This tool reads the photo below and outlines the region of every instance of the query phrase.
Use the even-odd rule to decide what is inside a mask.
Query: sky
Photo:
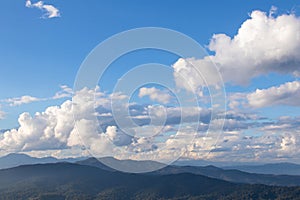
[[[279,162],[286,161],[300,163],[300,128],[299,104],[300,90],[300,4],[291,0],[264,1],[258,0],[241,2],[236,0],[222,1],[170,1],[135,1],[104,1],[91,0],[86,2],[78,1],[50,0],[45,1],[23,0],[15,1],[3,0],[0,15],[0,64],[1,68],[0,89],[0,155],[15,152],[21,152],[36,156],[48,156],[63,157],[92,155],[103,156],[112,155],[120,158],[143,159],[151,159],[168,163],[179,158],[219,161],[254,162]],[[154,49],[146,49],[130,52],[113,61],[94,88],[75,88],[79,70],[90,54],[100,43],[121,32],[142,27],[158,27],[174,30],[191,38],[205,49],[205,54],[198,57],[182,57],[173,53]],[[121,84],[126,85],[134,82],[137,78],[160,80],[166,79],[173,84],[168,88],[155,82],[138,86],[132,94],[125,94],[115,90],[116,84],[126,78],[126,74],[141,64],[158,63],[167,66],[165,74],[171,75],[166,78],[164,73],[152,66],[149,71],[141,71]],[[210,89],[220,92],[224,105],[213,103]],[[197,69],[204,73],[205,81],[197,73]],[[118,51],[111,47],[111,52]],[[180,102],[177,97],[185,99]],[[126,119],[131,118],[134,124]]]

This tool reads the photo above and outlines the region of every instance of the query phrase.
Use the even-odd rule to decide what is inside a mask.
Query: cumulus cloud
[[[116,145],[119,146],[127,145],[131,143],[133,137],[126,134],[117,129],[117,127],[115,126],[108,126],[106,130],[106,134],[111,141]]]
[[[202,116],[210,120],[210,111],[203,109],[191,107],[186,107],[185,109],[168,107],[161,106],[159,107],[149,105],[127,104],[121,105],[121,109],[129,109],[133,116],[141,120],[141,127],[128,127],[129,134],[118,127],[120,125],[114,119],[111,106],[111,99],[122,101],[125,97],[121,93],[107,94],[100,92],[99,88],[93,89],[84,88],[74,94],[72,101],[67,100],[59,106],[51,106],[42,112],[38,112],[33,115],[26,113],[22,113],[18,118],[19,128],[5,131],[0,137],[0,151],[13,152],[33,152],[65,150],[83,147],[91,152],[100,156],[117,155],[121,156],[134,154],[140,152],[139,159],[146,155],[150,155],[149,151],[156,151],[161,148],[170,149],[167,151],[177,151],[170,141],[166,145],[165,143],[171,135],[177,131],[176,127],[181,122],[185,123],[196,122]],[[190,124],[184,125],[183,123],[182,127],[188,127]],[[161,139],[155,138],[157,133]],[[159,153],[162,158],[164,154]],[[162,118],[164,123],[161,125]]]
[[[207,131],[210,125],[224,123],[217,117],[211,120],[211,110],[206,108],[186,107],[171,107],[147,105],[140,105],[136,103],[128,104],[121,106],[132,112],[132,117],[140,120],[142,127],[129,129],[135,133],[129,135],[122,130],[114,120],[111,108],[111,99],[125,99],[121,93],[109,94],[102,93],[99,88],[93,89],[84,88],[74,94],[73,101],[67,100],[59,106],[50,106],[45,111],[34,114],[24,113],[19,116],[19,128],[5,131],[0,137],[0,152],[29,152],[33,155],[54,155],[58,157],[72,155],[76,152],[80,155],[78,149],[83,147],[95,155],[102,156],[115,156],[119,158],[144,159],[169,159],[176,158],[181,155],[188,158],[224,161],[228,160],[241,161],[255,161],[265,159],[283,159],[291,155],[297,155],[300,140],[299,135],[300,122],[298,118],[283,117],[275,121],[267,122],[255,114],[233,110],[227,113],[222,134],[211,129],[208,135]],[[160,123],[152,123],[155,127],[149,127],[150,121],[159,122],[163,119],[167,121],[159,128]],[[258,132],[264,134],[254,134]],[[59,155],[60,151],[64,155]],[[158,152],[153,154],[150,152]]]
[[[5,132],[2,137],[0,141],[0,149],[8,151],[19,151],[40,150],[64,148],[66,147],[65,143],[71,130],[75,127],[72,121],[72,114],[71,109],[72,105],[69,100],[58,107],[55,106],[47,108],[44,112],[40,113],[36,113],[33,117],[28,113],[22,113],[19,117],[18,121],[20,127],[17,129],[13,129]]]
[[[149,88],[143,87],[139,89],[139,97],[141,98],[148,95],[151,100],[166,104],[170,102],[171,96],[167,91],[163,91],[158,89],[154,87]]]
[[[58,9],[52,5],[48,4],[44,4],[44,2],[43,1],[39,1],[35,3],[32,3],[31,0],[26,0],[25,6],[29,8],[37,8],[41,10],[45,13],[43,16],[45,18],[49,18],[60,17],[60,13]]]
[[[300,95],[300,81],[294,81],[292,82],[288,82],[281,85],[277,87],[273,87],[265,89],[258,89],[254,92],[247,95],[247,99],[250,106],[257,108],[269,106],[279,105],[300,106],[300,101],[299,103]]]
[[[0,149],[8,151],[29,151],[36,150],[67,149],[76,146],[85,145],[97,152],[102,152],[110,142],[120,146],[130,143],[131,138],[120,131],[115,127],[111,126],[107,127],[106,131],[101,130],[98,126],[97,115],[94,106],[95,95],[97,98],[97,105],[106,106],[108,100],[103,97],[103,93],[85,88],[74,95],[74,102],[67,100],[59,106],[50,106],[43,112],[36,112],[33,116],[26,112],[21,114],[18,120],[19,124],[19,128],[6,131],[0,136]]]
[[[250,18],[243,22],[236,35],[232,37],[225,34],[214,34],[208,46],[209,50],[215,53],[214,55],[199,59],[191,58],[179,59],[173,66],[174,72],[174,76],[178,85],[189,90],[192,88],[197,88],[207,85],[212,85],[217,84],[216,74],[211,73],[215,63],[218,67],[224,81],[236,84],[243,85],[248,84],[252,78],[267,74],[273,72],[283,74],[291,74],[295,76],[300,75],[299,64],[300,66],[300,39],[299,35],[300,29],[300,19],[293,14],[286,14],[274,16],[275,9],[273,8],[269,15],[261,11],[254,11],[250,14]],[[176,73],[182,74],[187,81],[183,82]],[[203,75],[203,79],[200,79],[199,72]]]
[[[187,150],[183,154],[185,158],[204,159],[221,162],[221,161],[250,162],[300,162],[298,156],[300,152],[299,148],[300,142],[300,128],[300,117],[281,117],[275,120],[268,120],[268,121],[256,119],[253,123],[253,119],[258,118],[254,116],[246,116],[234,119],[227,118],[225,122],[224,130],[222,134],[215,133],[214,131],[210,131],[209,134],[197,134],[192,143],[187,146]],[[218,120],[215,120],[210,123],[218,123]],[[189,132],[183,133],[188,135]]]
[[[198,145],[188,147],[194,149],[190,156],[197,152],[200,154],[200,147],[207,154],[217,140],[217,136],[204,137],[209,127],[209,123],[215,124],[222,123],[222,120],[217,118],[212,121],[211,110],[206,108],[192,107],[172,107],[148,105],[142,105],[135,103],[120,105],[121,109],[128,109],[133,119],[138,120],[138,127],[119,127],[119,124],[115,121],[111,106],[111,99],[120,100],[120,103],[124,103],[123,99],[126,98],[120,93],[109,94],[103,93],[98,87],[95,89],[82,88],[82,90],[75,92],[72,101],[68,100],[64,101],[60,106],[51,106],[42,112],[38,112],[33,115],[26,113],[22,113],[19,117],[19,128],[5,131],[0,137],[0,151],[15,152],[29,152],[34,155],[36,151],[40,156],[42,151],[51,153],[61,151],[66,155],[66,149],[71,151],[82,147],[99,156],[117,156],[121,158],[146,159],[153,159],[153,157],[161,159],[171,159],[185,153],[186,155],[187,148],[197,134],[198,138]],[[231,112],[226,118],[224,130],[228,132],[243,131],[252,125],[246,120],[250,121],[257,118],[251,115],[240,113]],[[220,149],[229,147],[218,145],[215,153],[221,154]],[[222,139],[233,138],[233,134],[229,134]],[[155,156],[150,152],[156,152]]]
[[[67,100],[59,106],[50,106],[45,111],[34,114],[22,113],[19,117],[19,128],[5,131],[0,137],[0,152],[28,152],[32,154],[47,155],[54,155],[58,157],[72,155],[76,152],[81,155],[78,149],[83,147],[94,155],[103,156],[115,156],[119,158],[142,159],[172,159],[182,155],[187,158],[216,160],[221,161],[231,160],[238,161],[256,161],[264,159],[283,159],[299,153],[298,147],[300,142],[300,118],[282,117],[277,120],[267,122],[255,114],[230,111],[226,116],[224,129],[222,133],[211,130],[207,133],[210,124],[222,123],[221,119],[216,118],[211,120],[211,114],[210,109],[189,107],[181,108],[163,107],[165,106],[155,107],[149,105],[127,104],[127,108],[133,110],[134,115],[143,121],[146,117],[157,120],[167,116],[166,123],[162,128],[157,126],[149,127],[150,121],[145,121],[141,128],[135,129],[135,133],[129,135],[117,126],[113,119],[110,101],[112,97],[122,100],[122,94],[107,94],[100,92],[98,88],[92,90],[85,88],[74,94],[73,101]],[[202,120],[197,122],[199,115]],[[199,129],[192,127],[197,125]],[[95,105],[99,108],[95,110]],[[149,116],[148,111],[152,112]],[[106,121],[102,119],[110,119]]]
[[[196,94],[201,94],[202,88],[203,87],[214,85],[218,85],[220,81],[220,80],[217,73],[216,75],[216,67],[208,57],[203,58],[205,59],[185,58],[181,58],[174,63],[172,67],[173,67],[174,73],[174,77],[176,84],[177,87],[185,89],[192,92]]]
[[[260,137],[258,137],[258,144],[262,147],[264,147],[262,152],[257,152],[261,157],[265,157],[269,159],[268,157],[272,158],[285,159],[299,159],[298,156],[300,152],[299,150],[300,140],[299,134],[300,134],[299,130],[300,126],[300,121],[299,117],[291,118],[293,117],[280,117],[277,121],[269,123],[264,124],[259,128],[264,134]]]
[[[299,155],[299,151],[297,147],[299,146],[299,137],[297,136],[299,133],[292,134],[288,133],[283,133],[275,132],[277,133],[266,132],[262,135],[254,134],[250,136],[240,131],[225,131],[220,139],[216,140],[217,136],[213,133],[208,136],[195,139],[193,145],[189,145],[189,150],[186,154],[186,157],[190,158],[199,159],[207,159],[220,162],[220,161],[243,162],[272,162],[281,161],[297,162],[299,161],[297,155]]]
[[[298,142],[299,144],[298,138],[295,137],[295,135],[287,134],[285,135],[281,138],[281,142],[280,145],[281,149],[280,150],[288,152],[297,152],[298,147],[297,144]]]

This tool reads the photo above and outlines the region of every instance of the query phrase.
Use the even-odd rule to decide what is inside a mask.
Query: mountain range
[[[235,166],[226,168],[222,168],[211,165],[205,166],[182,166],[176,165],[162,166],[163,164],[151,161],[120,160],[110,157],[98,158],[83,158],[57,159],[52,157],[40,158],[36,158],[23,154],[10,154],[0,159],[0,199],[27,199],[36,200],[85,199],[172,199],[285,199],[300,199],[300,176],[294,175],[284,175],[249,173],[246,170],[254,166]],[[293,167],[295,173],[299,166],[295,164],[287,163],[278,163],[276,164],[265,165],[257,166],[251,170],[261,170],[261,172],[274,172],[283,173]],[[151,167],[164,167],[156,171],[145,173],[124,173],[108,166],[106,164],[117,166],[121,169],[127,169],[133,166],[140,172]],[[233,168],[236,167],[246,167],[244,172]],[[280,171],[282,166],[285,166],[285,170]]]
[[[0,169],[10,168],[22,165],[52,163],[65,162],[76,163],[84,165],[94,166],[109,171],[116,171],[116,170],[107,166],[108,165],[120,168],[117,170],[128,169],[133,166],[136,172],[143,172],[150,171],[150,169],[161,169],[153,173],[159,174],[190,173],[205,175],[213,178],[217,178],[229,181],[247,183],[251,183],[281,185],[299,185],[298,176],[300,176],[300,165],[291,163],[278,163],[258,165],[242,165],[230,166],[216,167],[212,165],[200,166],[186,166],[182,163],[178,166],[178,161],[168,167],[163,164],[152,161],[117,160],[111,157],[96,158],[90,157],[92,158],[73,158],[59,159],[52,157],[37,158],[24,154],[9,154],[0,158]]]
[[[300,199],[300,187],[286,187],[259,185],[241,184],[233,183],[200,175],[185,173],[164,175],[134,174],[118,172],[113,172],[90,166],[71,163],[53,163],[49,164],[44,164],[26,165],[13,168],[0,170],[0,199],[11,199],[54,200],[70,199],[74,200],[109,199],[141,199],[145,200],[150,199],[218,199],[222,200],[249,199]]]
[[[300,175],[300,165],[292,163],[281,163],[259,164],[253,164],[253,163],[233,165],[229,163],[219,162],[213,162],[202,160],[188,160],[184,161],[175,161],[171,166],[180,166],[184,167],[188,166],[195,167],[203,167],[212,165],[222,169],[228,170],[229,169],[242,171],[252,173],[263,174],[286,175]],[[87,162],[96,163],[94,158],[81,157],[77,158],[72,158],[58,159],[53,157],[49,157],[39,158],[29,156],[25,154],[19,154],[14,153],[1,157],[0,158],[0,169],[15,167],[20,165],[33,164],[51,163],[62,162],[78,162],[82,161]],[[116,166],[115,162],[123,168],[127,165],[131,166],[133,165],[141,165],[141,168],[145,167],[145,162],[139,162],[131,160],[118,160],[108,157],[99,158],[97,159],[104,162],[102,163],[112,163]],[[157,163],[150,161],[151,164],[148,163],[149,166],[154,164],[157,168],[161,168],[162,163]],[[108,167],[103,164],[103,167]],[[100,165],[97,162],[96,165]]]
[[[222,168],[225,169],[234,169],[246,172],[252,173],[265,174],[284,175],[300,175],[300,165],[292,163],[269,163],[271,164],[255,165],[247,165],[231,166],[227,166]]]
[[[207,166],[180,166],[170,165],[155,171],[146,174],[153,175],[167,175],[176,174],[189,173],[197,175],[201,175],[226,181],[238,183],[259,184],[271,185],[286,186],[300,186],[300,176],[282,175],[263,174],[251,173],[241,171],[233,169],[224,169],[216,167],[211,165]],[[121,161],[114,158],[102,158],[98,159],[94,158],[89,158],[85,160],[78,161],[77,164],[86,165],[96,167],[104,170],[111,171],[117,171],[109,167],[102,163],[101,161],[106,160],[110,160],[111,163],[119,162],[121,167],[125,162],[129,166],[137,163],[141,167],[148,168],[150,160],[146,162],[144,161],[131,161],[125,160]]]
[[[211,165],[224,169],[234,169],[246,172],[253,173],[265,174],[284,175],[300,175],[300,165],[298,164],[285,162],[277,163],[264,163],[242,162],[219,162],[215,161],[197,160],[178,160],[173,163],[173,165],[182,166],[206,166]]]
[[[24,154],[19,154],[14,153],[1,157],[0,158],[0,169],[3,169],[10,168],[22,165],[35,164],[51,163],[64,162],[74,162],[85,159],[87,158],[73,158],[59,159],[52,157],[48,157],[40,158],[32,157],[28,155]]]

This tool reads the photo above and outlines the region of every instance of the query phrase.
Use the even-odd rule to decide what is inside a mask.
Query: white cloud
[[[44,98],[39,98],[28,95],[25,95],[20,97],[8,98],[9,99],[0,100],[0,101],[8,103],[11,106],[19,106],[25,104],[27,104],[40,101],[46,101],[60,99],[64,98],[68,98],[72,97],[73,93],[72,89],[65,85],[61,85],[63,86],[60,86],[61,90],[55,93],[56,94],[52,97]]]
[[[127,145],[131,143],[132,141],[132,136],[126,135],[128,134],[123,133],[119,130],[118,130],[116,126],[108,126],[106,130],[106,134],[111,141],[116,145],[119,146]]]
[[[24,104],[26,104],[39,101],[43,100],[45,99],[39,99],[41,98],[34,97],[27,95],[23,96],[14,98],[10,98],[5,100],[8,104],[9,103],[10,106],[18,106]]]
[[[246,99],[247,93],[233,93],[231,94],[227,94],[228,98],[228,107],[233,110],[238,110],[241,106],[245,106],[247,104]]]
[[[148,95],[151,100],[166,104],[170,102],[171,96],[167,91],[163,91],[158,89],[154,87],[149,88],[143,87],[139,89],[139,97],[141,98]]]
[[[300,119],[283,117],[273,122],[264,123],[264,121],[260,122],[259,117],[254,114],[250,114],[232,111],[227,114],[223,133],[220,135],[212,130],[206,135],[211,116],[210,110],[205,108],[185,107],[144,106],[135,104],[122,106],[134,111],[134,116],[143,121],[141,128],[135,129],[136,133],[129,136],[120,129],[113,119],[110,102],[111,98],[123,99],[121,94],[107,94],[100,92],[98,87],[95,91],[85,88],[74,94],[73,101],[67,100],[59,106],[48,107],[44,112],[39,112],[33,115],[24,113],[19,116],[19,128],[6,131],[0,135],[0,152],[28,152],[34,155],[54,155],[60,157],[70,155],[74,156],[75,152],[81,155],[78,149],[83,147],[94,155],[105,156],[116,156],[120,158],[143,159],[159,159],[164,160],[176,158],[180,155],[190,158],[217,160],[253,161],[262,160],[267,158],[274,159],[284,158],[290,155],[297,155],[300,139],[299,135]],[[159,121],[166,118],[163,127],[154,126],[149,128],[151,121]],[[198,131],[192,126],[197,126],[192,122],[198,122],[199,115],[201,119]],[[212,125],[223,122],[217,118],[211,121]],[[99,109],[94,109],[96,104]],[[248,132],[254,133],[249,136]],[[264,134],[253,134],[258,132]],[[179,124],[181,128],[178,133],[179,128]]]
[[[200,93],[201,95],[202,87],[214,85],[218,85],[220,80],[216,71],[215,67],[216,67],[208,57],[207,57],[203,59],[187,58],[185,59],[181,58],[176,62],[172,65],[174,72],[174,77],[176,84],[177,87],[185,89],[192,92],[196,94]]]
[[[247,95],[247,99],[250,106],[257,108],[269,106],[279,105],[300,106],[300,81],[294,81],[292,82],[288,82],[277,87],[273,87],[266,89],[258,89],[254,92]]]
[[[269,17],[271,17],[275,14],[277,13],[278,8],[274,6],[271,6],[271,8],[269,12]]]
[[[61,91],[56,92],[54,96],[53,95],[52,99],[59,99],[64,98],[71,97],[73,93],[73,90],[71,88],[66,85],[62,85],[60,86],[61,90]]]
[[[298,148],[297,143],[297,137],[296,139],[295,135],[287,134],[283,136],[281,140],[280,146],[282,151],[292,152],[296,152]]]
[[[0,107],[0,120],[4,119],[6,114],[5,112],[1,110],[1,104]]]
[[[20,128],[16,129],[4,132],[3,137],[0,141],[0,148],[9,151],[21,151],[40,150],[64,148],[67,139],[70,131],[74,128],[71,109],[72,105],[70,101],[67,101],[59,107],[54,106],[47,108],[43,113],[36,113],[33,117],[28,113],[22,113],[18,118]]]
[[[105,94],[100,92],[98,87],[95,91],[85,88],[74,94],[73,101],[67,100],[59,106],[50,106],[45,111],[35,113],[33,116],[28,113],[22,113],[18,118],[19,128],[6,131],[0,136],[0,150],[8,152],[30,152],[34,154],[32,151],[46,151],[70,149],[83,146],[92,152],[96,153],[100,156],[109,155],[117,151],[119,156],[125,155],[126,153],[145,152],[152,150],[156,150],[161,142],[163,141],[159,140],[155,143],[145,142],[145,137],[143,140],[143,133],[140,133],[141,130],[148,130],[152,136],[154,131],[160,131],[161,134],[170,130],[177,131],[167,123],[175,125],[179,123],[181,114],[184,120],[196,120],[198,115],[203,114],[201,109],[187,108],[183,111],[179,108],[162,108],[168,114],[170,118],[162,128],[158,127],[149,127],[150,120],[140,119],[144,120],[143,125],[144,129],[136,129],[136,133],[131,134],[135,136],[128,135],[119,129],[113,117],[111,107],[111,99],[124,99],[123,95],[119,93],[113,94]],[[120,107],[127,108],[135,110],[135,116],[145,115],[144,111],[150,112],[154,122],[162,120],[161,118],[165,119],[165,115],[160,113],[162,110],[147,106],[140,106],[127,104]]]
[[[44,13],[43,17],[48,18],[60,17],[60,13],[58,9],[52,5],[46,4],[45,5],[43,1],[39,1],[35,3],[32,3],[31,0],[26,0],[25,6],[29,8],[37,8],[45,12],[45,15]]]
[[[93,153],[94,155],[92,156],[109,156],[112,152],[113,147],[113,143],[106,134],[99,131],[97,126],[97,122],[94,121],[90,119],[81,119],[76,122],[76,128],[73,127],[72,131],[69,134],[69,136],[67,140],[67,146],[70,147],[79,146],[83,146]]]
[[[300,75],[300,39],[299,35],[300,31],[300,19],[292,14],[285,14],[274,17],[274,9],[272,9],[268,17],[266,13],[259,11],[254,11],[250,14],[250,18],[244,22],[239,29],[237,34],[232,38],[225,34],[214,34],[208,46],[209,50],[214,52],[214,55],[203,58],[198,60],[193,58],[180,59],[173,65],[175,78],[177,85],[188,90],[197,89],[207,84],[212,85],[217,84],[218,79],[216,79],[217,75],[213,73],[214,63],[217,64],[224,81],[242,85],[248,84],[251,79],[272,72],[283,74],[291,74],[295,76]],[[182,75],[185,81],[181,80],[179,75]],[[203,76],[203,80],[199,75],[199,71]]]
[[[132,137],[125,134],[114,126],[108,126],[103,132],[98,125],[97,116],[95,109],[95,96],[96,98],[96,105],[99,106],[109,108],[110,104],[110,96],[118,97],[122,96],[120,94],[112,95],[105,95],[97,90],[90,90],[85,88],[76,93],[73,98],[73,101],[67,100],[59,106],[50,106],[43,112],[38,112],[32,116],[28,113],[22,113],[18,118],[19,128],[6,131],[4,133],[0,138],[0,150],[4,150],[10,152],[50,150],[53,149],[69,149],[75,146],[80,146],[85,145],[94,152],[102,153],[111,152],[110,147],[114,145],[119,146],[125,145],[130,143]]]
[[[224,34],[218,34],[214,35],[209,45],[209,49],[215,52],[215,56],[212,57],[213,61],[220,65],[220,69],[226,81],[232,81],[239,84],[245,84],[254,77],[272,72],[296,74],[299,73],[300,56],[300,40],[299,36],[300,28],[300,19],[293,15],[282,15],[275,18],[272,16],[266,16],[266,13],[259,11],[253,11],[250,16],[251,18],[247,20],[243,23],[238,31],[238,34],[231,38]],[[236,77],[231,73],[238,74]]]

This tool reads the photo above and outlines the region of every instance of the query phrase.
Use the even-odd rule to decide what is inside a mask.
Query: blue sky
[[[295,1],[249,1],[242,4],[238,1],[192,1],[188,2],[182,1],[129,1],[107,1],[83,3],[79,1],[70,2],[66,1],[52,1],[46,2],[56,6],[61,11],[61,18],[41,19],[42,11],[35,9],[28,9],[23,2],[4,0],[2,4],[0,17],[2,18],[1,22],[0,53],[1,57],[0,61],[2,78],[0,80],[1,94],[0,98],[3,99],[25,95],[30,95],[40,97],[46,97],[51,96],[58,90],[60,85],[73,85],[74,78],[81,63],[87,55],[98,43],[119,32],[134,28],[149,26],[170,28],[188,35],[203,45],[207,45],[212,35],[216,33],[225,33],[230,36],[234,35],[243,21],[248,18],[249,13],[253,10],[258,9],[265,11],[269,11],[272,5],[277,6],[280,12],[286,12],[298,8]],[[146,63],[151,59],[170,64],[174,63],[174,58],[157,54],[153,56],[147,52],[143,58],[139,55],[123,60],[120,64],[130,67],[138,63]],[[8,115],[12,118],[0,122],[1,128],[8,128],[15,127],[17,115],[26,110],[19,108],[19,112],[14,110]],[[30,112],[39,111],[54,102],[45,102],[40,105],[34,105],[34,109],[29,106]],[[274,84],[265,83],[262,79],[258,81],[264,82],[259,86],[264,87]],[[246,90],[254,87],[243,87],[236,90]],[[284,82],[280,76],[276,83]],[[109,90],[109,85],[104,88]]]
[[[300,15],[300,5],[291,0],[264,1],[258,0],[241,2],[237,0],[221,1],[173,1],[169,0],[163,1],[120,1],[81,1],[45,0],[42,5],[52,5],[59,10],[59,16],[49,18],[42,9],[38,8],[37,1],[30,1],[30,6],[25,6],[26,1],[17,1],[3,0],[0,15],[0,24],[1,28],[0,35],[0,64],[1,68],[0,89],[0,130],[20,127],[18,120],[20,114],[28,112],[33,116],[35,112],[42,112],[51,106],[61,106],[71,95],[70,90],[73,86],[77,72],[81,64],[91,50],[101,42],[113,35],[130,29],[144,27],[161,27],[175,30],[184,33],[205,47],[211,56],[217,52],[208,46],[214,34],[225,34],[231,38],[237,34],[242,24],[249,19],[252,11],[258,10],[269,13],[273,5],[277,8],[274,18],[281,15],[295,13],[295,17]],[[228,78],[226,74],[224,76],[226,93],[230,100],[239,102],[239,108],[232,108],[232,112],[266,117],[275,124],[281,124],[279,118],[285,116],[294,117],[294,121],[298,120],[300,110],[299,105],[286,98],[286,102],[279,100],[273,100],[278,102],[270,107],[264,102],[252,102],[248,99],[249,106],[243,104],[247,95],[254,94],[257,89],[268,89],[272,87],[279,87],[289,82],[298,81],[298,77],[289,71],[283,73],[275,71],[260,72],[256,75],[250,76],[248,84],[240,84],[240,80]],[[156,50],[145,50],[130,53],[116,60],[99,83],[101,91],[108,95],[113,92],[114,85],[120,76],[137,65],[154,62],[171,66],[175,64],[180,57],[169,53]],[[13,100],[24,96],[28,96],[38,98],[29,103],[18,105],[11,105]],[[160,101],[156,97],[147,92],[139,103],[145,103],[149,100]],[[261,128],[258,132],[262,132],[262,124],[256,126],[247,124],[253,129],[244,131],[255,134],[257,129]],[[53,98],[59,92],[67,95],[58,98]],[[222,62],[222,58],[215,57],[216,61]],[[162,96],[162,92],[152,90]],[[237,76],[232,71],[232,76]],[[270,93],[266,92],[265,97]],[[1,111],[3,116],[1,120]]]

